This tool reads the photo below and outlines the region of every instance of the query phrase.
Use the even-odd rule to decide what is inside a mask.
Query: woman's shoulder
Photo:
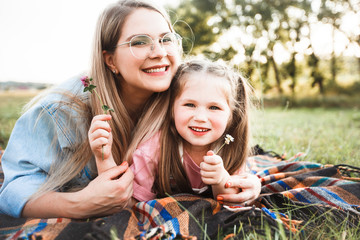
[[[53,129],[57,135],[61,146],[63,147],[75,145],[76,139],[82,138],[87,135],[86,123],[89,111],[86,107],[89,100],[89,96],[82,92],[80,77],[75,77],[64,82],[47,90],[33,99],[25,106],[23,114],[18,120],[18,122],[27,122]],[[75,104],[76,101],[83,104],[84,109]]]
[[[72,104],[75,99],[78,101],[85,103],[88,103],[90,97],[88,92],[83,92],[83,87],[80,80],[80,76],[76,76],[63,82],[53,86],[49,89],[45,90],[36,96],[25,105],[24,109],[24,113],[31,114],[31,112],[36,112],[40,109],[44,110],[51,114],[55,112],[61,108],[65,108]]]
[[[42,100],[41,103],[46,106],[47,105],[59,105],[59,103],[65,103],[73,101],[74,99],[78,99],[85,102],[89,100],[89,92],[84,92],[83,89],[84,88],[80,80],[81,76],[79,75],[80,76],[76,76],[54,86],[46,92],[45,91],[44,97],[40,100]]]

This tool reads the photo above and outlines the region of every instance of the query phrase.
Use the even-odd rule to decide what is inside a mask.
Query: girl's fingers
[[[223,166],[222,164],[209,164],[205,162],[201,162],[203,163],[200,163],[200,169],[204,171],[215,172],[224,167]]]
[[[222,164],[222,160],[220,156],[216,155],[209,156],[208,154],[208,156],[204,156],[204,161],[205,163],[213,165]]]
[[[213,156],[214,154],[215,153],[211,150],[207,152],[207,156]]]
[[[217,172],[213,172],[203,171],[201,169],[200,173],[202,177],[207,178],[214,178],[218,175]]]

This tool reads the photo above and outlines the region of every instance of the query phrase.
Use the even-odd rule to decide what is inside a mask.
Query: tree
[[[229,25],[223,25],[227,22],[221,22],[221,18],[217,17],[222,11],[227,11],[227,9],[219,6],[225,3],[223,1],[207,0],[186,0],[181,2],[177,8],[171,10],[172,14],[170,15],[175,29],[184,39],[185,47],[184,52],[193,55],[208,53],[209,54],[213,53],[208,48],[215,42],[216,42],[223,32],[223,30],[229,28]]]
[[[279,94],[284,94],[284,80],[287,78],[291,80],[290,88],[293,95],[295,94],[299,71],[298,56],[308,60],[308,64],[317,64],[311,67],[311,76],[314,80],[312,86],[319,86],[319,91],[323,94],[325,90],[325,75],[319,71],[319,63],[321,56],[316,55],[311,34],[313,24],[321,23],[333,26],[334,33],[341,30],[341,19],[345,13],[350,11],[360,16],[359,9],[359,0],[225,0],[184,0],[174,11],[173,20],[183,20],[188,23],[189,27],[180,23],[177,30],[182,36],[189,36],[189,29],[193,29],[193,38],[194,47],[191,54],[195,55],[202,54],[214,60],[221,59],[230,61],[237,57],[240,51],[244,55],[247,77],[252,76],[257,67],[262,76],[257,75],[266,86],[276,88]],[[215,50],[214,45],[222,35],[234,30],[242,34],[237,34],[236,41],[232,41],[225,47]],[[332,82],[335,82],[341,64],[333,48],[330,64]],[[355,35],[347,34],[348,38],[360,45],[360,34]],[[287,52],[288,56],[278,54],[279,47]],[[270,73],[274,73],[274,81],[270,81]]]

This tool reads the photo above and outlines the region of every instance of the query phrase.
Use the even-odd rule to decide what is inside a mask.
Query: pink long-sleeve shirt
[[[147,201],[155,198],[157,194],[151,190],[153,186],[158,166],[160,150],[160,133],[157,133],[147,141],[139,145],[133,155],[133,162],[130,167],[134,174],[133,193],[133,197],[139,201]],[[208,187],[201,179],[200,168],[191,158],[184,150],[183,155],[183,163],[185,171],[193,189],[195,192],[200,193],[206,190]]]

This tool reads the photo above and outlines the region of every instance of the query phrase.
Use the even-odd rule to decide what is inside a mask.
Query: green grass
[[[20,116],[22,108],[30,99],[34,97],[37,92],[19,91],[14,92],[0,92],[0,148],[5,149],[12,130],[14,126],[16,121]]]
[[[252,144],[258,144],[266,150],[271,150],[280,154],[285,153],[288,158],[299,152],[307,152],[306,160],[326,164],[336,164],[343,163],[360,166],[358,162],[360,158],[360,112],[356,109],[323,109],[319,108],[313,109],[288,109],[273,108],[262,110],[256,110],[252,117],[252,131],[253,135]]]

